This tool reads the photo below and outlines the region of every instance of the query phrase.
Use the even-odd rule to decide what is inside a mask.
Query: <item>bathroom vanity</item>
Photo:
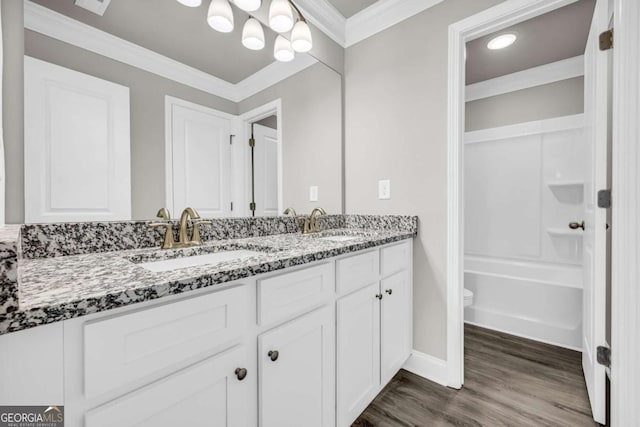
[[[370,217],[343,215],[323,217],[323,231],[306,235],[299,232],[300,223],[298,218],[276,218],[215,220],[211,228],[202,227],[204,246],[175,250],[160,250],[161,233],[141,223],[22,226],[17,302],[0,317],[0,379],[0,404],[10,405],[64,405],[66,426],[264,426],[349,426],[405,363],[412,349],[412,239],[418,230],[416,217]],[[5,279],[15,272],[15,264],[5,262]],[[117,239],[123,231],[130,234],[128,239]],[[67,232],[68,242],[55,235]]]

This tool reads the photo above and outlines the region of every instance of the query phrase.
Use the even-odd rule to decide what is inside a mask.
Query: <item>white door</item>
[[[588,160],[584,192],[585,214],[584,218],[583,253],[584,285],[583,296],[583,350],[582,363],[594,420],[604,425],[606,416],[605,379],[605,367],[597,363],[596,347],[606,346],[606,210],[597,207],[597,191],[607,188],[607,60],[612,51],[599,51],[599,34],[608,29],[609,15],[608,0],[598,0],[596,5],[585,53],[585,150]]]
[[[411,348],[411,324],[410,289],[409,272],[405,270],[382,280],[380,289],[382,297],[381,304],[381,380],[384,385],[398,372],[410,356]]]
[[[190,426],[247,427],[247,402],[250,397],[249,384],[238,369],[247,369],[246,360],[246,350],[240,346],[185,369],[88,412],[85,416],[85,427],[165,427]],[[255,374],[247,370],[247,375]]]
[[[379,283],[377,282],[340,299],[337,303],[337,414],[338,426],[350,426],[374,398],[378,391],[380,383],[380,301],[376,296],[379,292]]]
[[[167,180],[167,204],[176,217],[185,207],[191,207],[197,210],[202,217],[220,217],[229,216],[231,211],[230,188],[230,167],[231,161],[230,138],[232,127],[232,117],[224,113],[189,102],[167,97],[166,105],[167,113],[167,148],[166,152]]]
[[[130,137],[129,88],[49,63],[25,56],[24,84],[25,102],[25,145],[24,149],[25,205],[25,222],[131,220]]]
[[[324,427],[335,426],[335,402],[333,398],[335,392],[334,333],[331,308],[324,307],[264,334],[259,337],[258,354],[260,376],[259,381],[259,426],[264,427]]]
[[[255,196],[256,209],[255,216],[275,216],[279,215],[278,172],[279,143],[278,141],[277,130],[258,124],[253,124],[253,130],[255,142],[254,153],[254,174]]]

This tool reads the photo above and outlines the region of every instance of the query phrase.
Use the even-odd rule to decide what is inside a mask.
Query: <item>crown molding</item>
[[[468,102],[504,94],[516,91],[552,83],[572,78],[579,77],[584,75],[584,56],[582,55],[540,66],[472,84],[466,86],[465,91],[465,100]]]
[[[379,0],[369,7],[359,12],[346,20],[345,39],[345,47],[349,47],[386,29],[442,2],[444,0]]]
[[[28,29],[95,53],[191,87],[234,102],[239,102],[291,76],[316,63],[318,61],[308,55],[298,55],[294,61],[287,63],[274,62],[238,83],[234,84],[145,48],[61,14],[50,9],[27,0],[24,0],[24,27]]]
[[[295,3],[304,15],[306,19],[333,40],[341,46],[345,48],[346,32],[346,18],[327,0],[296,0]]]

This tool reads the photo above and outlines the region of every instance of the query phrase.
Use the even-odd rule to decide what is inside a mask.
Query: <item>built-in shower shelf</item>
[[[548,182],[547,185],[559,201],[566,204],[579,204],[583,202],[584,185],[584,181],[571,181],[567,180],[565,181],[556,181]]]
[[[583,234],[583,231],[577,231],[569,229],[557,228],[550,228],[546,230],[548,234],[554,237],[563,237],[582,238]]]

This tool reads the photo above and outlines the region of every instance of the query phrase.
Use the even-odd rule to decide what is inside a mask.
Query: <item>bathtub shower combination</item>
[[[583,148],[583,115],[576,115],[466,133],[465,144],[465,288],[473,293],[473,303],[465,308],[465,322],[573,349],[581,348],[583,294],[582,289],[582,231],[569,228],[569,222],[580,221],[584,214],[585,173],[589,170]]]

